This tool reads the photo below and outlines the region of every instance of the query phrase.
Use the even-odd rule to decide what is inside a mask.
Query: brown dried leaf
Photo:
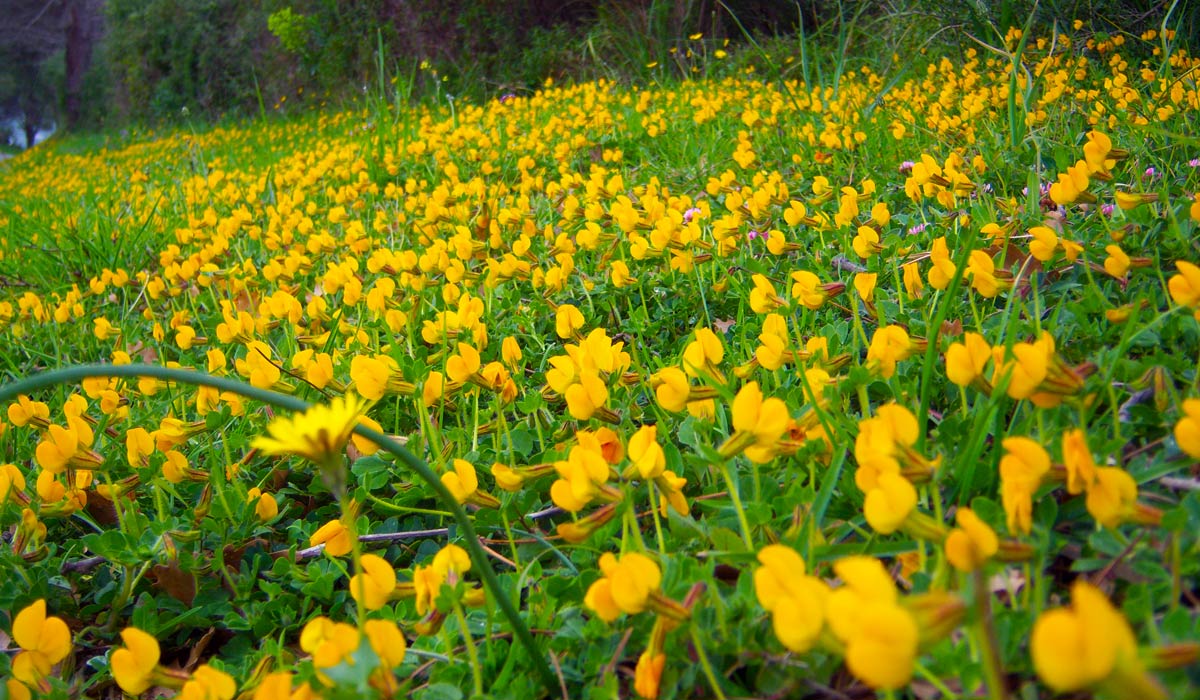
[[[186,572],[181,569],[177,561],[172,560],[167,565],[155,565],[151,570],[150,574],[156,586],[163,590],[169,595],[185,605],[190,606],[194,600],[197,590],[196,576],[190,572]]]
[[[102,496],[98,492],[93,492],[89,495],[86,507],[86,511],[98,524],[106,526],[115,526],[119,524],[117,514],[112,501]]]

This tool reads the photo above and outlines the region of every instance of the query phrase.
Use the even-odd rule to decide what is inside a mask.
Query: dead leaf
[[[184,668],[190,672],[195,669],[215,634],[217,628],[210,628],[192,648]]]
[[[177,561],[172,560],[168,564],[152,566],[150,574],[155,584],[173,598],[188,606],[193,603],[197,590],[197,584],[195,574],[190,572],[184,572],[180,567]]]
[[[112,501],[102,496],[98,492],[93,492],[89,495],[86,507],[86,511],[98,524],[106,526],[115,526],[119,524],[117,514]]]
[[[722,334],[727,333],[731,327],[735,324],[735,319],[729,318],[730,319],[722,320],[718,319],[713,322],[714,327]]]
[[[961,319],[956,319],[953,321],[944,321],[940,331],[942,335],[955,337],[963,334],[963,325]]]

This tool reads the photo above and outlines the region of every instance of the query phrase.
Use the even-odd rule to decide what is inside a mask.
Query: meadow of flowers
[[[1014,30],[955,59],[929,57],[898,81],[863,68],[815,83],[765,80],[749,63],[702,80],[630,87],[600,81],[489,101],[317,113],[226,128],[52,144],[0,165],[0,405],[0,562],[0,672],[8,698],[129,696],[271,700],[319,697],[639,697],[1184,698],[1200,689],[1200,197],[1200,64],[1166,32],[1095,34],[1081,21],[1070,32],[1039,35]]]

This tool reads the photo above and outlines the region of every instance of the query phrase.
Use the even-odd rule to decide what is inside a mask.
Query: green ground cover
[[[8,697],[360,697],[1046,697],[1185,698],[1197,693],[1200,489],[1200,145],[1195,134],[1200,66],[1166,27],[1143,34],[1099,33],[1082,21],[1065,33],[1009,32],[957,58],[895,57],[908,73],[815,69],[806,56],[748,52],[708,78],[634,86],[594,81],[486,102],[367,107],[202,130],[51,143],[0,164],[0,395],[5,411],[0,437],[0,610],[8,636],[0,667]]]

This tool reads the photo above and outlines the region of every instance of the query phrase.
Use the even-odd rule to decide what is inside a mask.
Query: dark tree
[[[82,100],[85,78],[92,64],[93,53],[103,31],[104,0],[66,0],[64,23],[65,64],[64,93],[64,112],[68,129],[79,125],[83,109]]]
[[[18,120],[30,146],[36,132],[56,123],[60,95],[66,126],[73,127],[78,124],[82,109],[81,98],[94,47],[101,34],[104,0],[3,0],[4,10],[0,14],[0,118]],[[61,79],[50,78],[61,75]]]

